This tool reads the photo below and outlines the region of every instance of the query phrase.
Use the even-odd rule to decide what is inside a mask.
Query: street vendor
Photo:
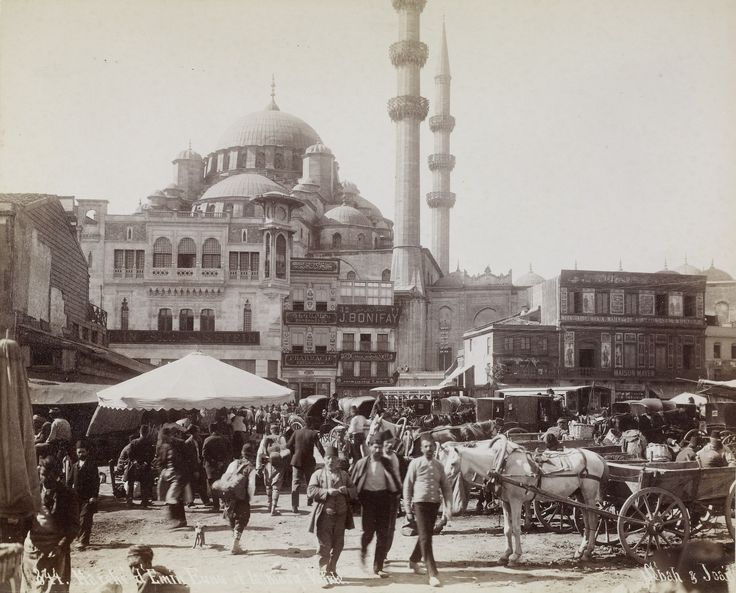
[[[544,440],[547,434],[552,434],[557,441],[562,441],[564,437],[569,436],[567,424],[567,420],[563,418],[559,418],[556,423],[556,425],[549,428],[547,430],[540,440]]]

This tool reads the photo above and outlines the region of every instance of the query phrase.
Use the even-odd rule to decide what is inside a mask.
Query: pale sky
[[[530,263],[546,278],[577,263],[580,269],[618,269],[652,271],[682,265],[684,257],[700,268],[714,264],[736,276],[736,113],[736,2],[728,0],[429,0],[422,16],[422,40],[430,46],[430,58],[422,73],[422,94],[432,102],[442,19],[445,14],[452,75],[452,112],[458,121],[450,143],[458,161],[451,180],[458,199],[451,215],[451,262],[477,274],[488,265],[496,273],[525,274]],[[397,16],[388,0],[0,0],[0,192],[40,192],[110,200],[110,212],[129,213],[150,193],[172,182],[172,158],[189,143],[203,156],[215,149],[219,137],[233,121],[268,104],[272,72],[276,77],[278,105],[312,125],[339,160],[341,178],[353,181],[388,217],[393,218],[394,128],[386,112],[386,100],[396,93],[395,73],[388,58],[388,46],[398,38]],[[422,243],[429,245],[429,211],[423,196],[432,189],[430,172],[422,164]],[[425,120],[421,127],[423,164],[432,150],[432,135]]]

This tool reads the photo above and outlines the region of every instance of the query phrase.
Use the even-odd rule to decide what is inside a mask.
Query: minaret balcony
[[[389,52],[390,60],[394,67],[397,67],[409,64],[415,65],[421,68],[425,65],[428,57],[428,46],[422,42],[414,40],[404,40],[393,43],[390,47]]]
[[[446,114],[438,114],[440,115],[435,115],[429,118],[429,127],[432,132],[444,131],[448,132],[452,132],[455,126],[455,119],[452,115]]]
[[[451,208],[455,205],[456,195],[454,192],[445,192],[440,191],[436,192],[429,192],[426,196],[427,203],[430,208]]]
[[[424,8],[426,4],[426,0],[392,0],[393,7],[396,11],[407,10],[415,10],[421,12]]]
[[[430,170],[433,171],[440,169],[452,171],[454,168],[456,160],[453,154],[437,153],[429,155],[428,160],[428,165]]]
[[[415,119],[422,122],[426,117],[428,112],[429,104],[428,100],[424,97],[411,95],[403,95],[391,98],[388,102],[388,112],[391,120],[395,122],[407,119]]]

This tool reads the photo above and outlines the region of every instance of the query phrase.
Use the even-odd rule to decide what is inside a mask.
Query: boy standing
[[[71,468],[67,486],[77,494],[80,512],[79,518],[81,527],[78,542],[74,547],[79,550],[83,550],[88,546],[93,522],[93,516],[97,509],[97,500],[99,496],[100,479],[97,466],[89,458],[89,449],[85,441],[79,441],[76,445],[76,451],[78,459]]]
[[[355,528],[349,499],[356,497],[356,491],[350,476],[346,471],[339,469],[338,453],[335,447],[327,446],[324,453],[325,467],[313,473],[309,482],[308,495],[316,501],[311,516],[309,528],[310,533],[316,532],[319,545],[319,559],[320,575],[323,580],[322,588],[328,588],[340,580],[336,572],[336,565],[343,548],[345,530]]]

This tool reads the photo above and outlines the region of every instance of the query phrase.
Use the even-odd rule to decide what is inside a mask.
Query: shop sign
[[[333,311],[284,311],[284,324],[289,325],[335,325],[337,320],[337,314]]]
[[[370,327],[397,327],[400,314],[400,307],[388,305],[338,305],[337,312],[337,324],[343,326]]]
[[[391,362],[396,360],[396,352],[376,351],[341,351],[339,357],[341,361],[360,361],[383,362]]]
[[[282,365],[285,367],[313,367],[336,368],[338,358],[337,353],[282,353]]]
[[[344,377],[338,376],[336,379],[336,387],[367,387],[384,386],[393,384],[393,381],[392,377]]]
[[[290,262],[290,269],[292,274],[308,274],[335,275],[339,275],[339,260],[335,259],[300,258],[292,258]]]

